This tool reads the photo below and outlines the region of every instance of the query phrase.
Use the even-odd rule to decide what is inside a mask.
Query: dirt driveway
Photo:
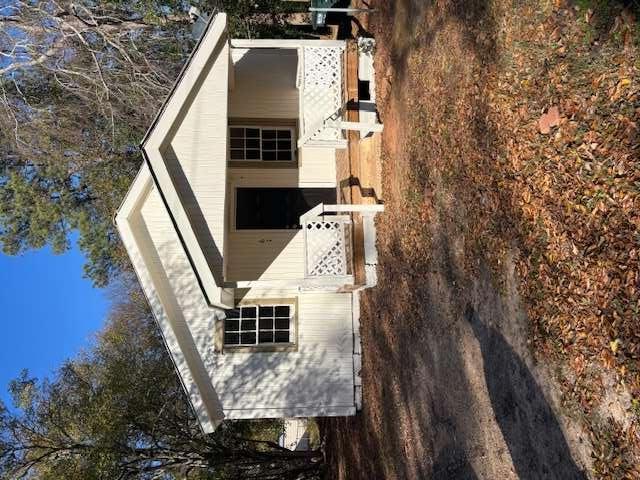
[[[498,146],[495,124],[489,122],[484,94],[491,73],[496,48],[490,32],[497,27],[484,1],[430,3],[423,0],[373,1],[378,10],[367,28],[376,35],[378,46],[376,66],[383,124],[383,195],[387,208],[379,223],[379,285],[363,295],[362,319],[364,410],[354,418],[323,421],[331,479],[582,479],[589,462],[589,446],[580,431],[559,412],[556,390],[546,371],[535,365],[528,347],[528,323],[518,291],[520,283],[515,272],[513,239],[508,236],[509,212],[499,198],[488,194],[494,178],[483,173],[496,167]]]

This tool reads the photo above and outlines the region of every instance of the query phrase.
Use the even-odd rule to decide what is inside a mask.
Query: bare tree
[[[0,66],[0,102],[3,112],[3,127],[11,126],[17,147],[26,147],[30,139],[21,135],[22,126],[29,123],[35,115],[47,117],[51,109],[47,103],[63,98],[84,105],[87,114],[100,116],[113,141],[116,136],[116,122],[144,124],[157,108],[159,102],[167,93],[175,77],[176,68],[192,45],[181,27],[188,23],[187,15],[174,15],[170,18],[155,17],[149,22],[142,13],[129,11],[109,4],[85,2],[61,2],[54,0],[41,0],[34,2],[18,0],[0,10],[0,56],[4,59]]]

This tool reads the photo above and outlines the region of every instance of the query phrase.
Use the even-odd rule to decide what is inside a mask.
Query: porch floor
[[[383,195],[381,183],[381,133],[375,133],[365,138],[360,138],[360,132],[349,130],[347,134],[349,142],[348,149],[336,151],[336,163],[338,187],[338,199],[339,203],[362,204],[374,204],[383,202]],[[344,63],[343,90],[346,96],[345,100],[346,104],[355,107],[348,109],[346,116],[348,121],[359,121],[359,114],[357,109],[358,101],[358,49],[356,40],[348,40]],[[364,242],[364,234],[362,218],[357,214],[353,214],[354,276],[356,285],[365,283]]]

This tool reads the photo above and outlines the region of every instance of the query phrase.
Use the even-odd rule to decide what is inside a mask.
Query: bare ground
[[[399,0],[373,3],[379,10],[364,27],[376,35],[378,47],[376,63],[380,113],[384,122],[382,176],[386,211],[379,221],[379,285],[362,297],[362,321],[364,408],[357,417],[325,420],[320,424],[324,432],[331,479],[510,479],[577,479],[592,475],[592,445],[582,424],[567,411],[551,368],[561,368],[551,362],[539,366],[531,341],[532,329],[521,293],[529,287],[518,274],[517,261],[523,256],[521,233],[515,228],[522,216],[499,191],[506,135],[490,101],[495,82],[506,81],[495,76],[500,54],[495,38],[509,34],[493,5],[480,1],[430,3],[422,0]]]

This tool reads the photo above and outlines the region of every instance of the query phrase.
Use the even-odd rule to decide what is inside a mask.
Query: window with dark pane
[[[227,310],[224,326],[224,344],[230,346],[247,346],[259,344],[286,343],[291,343],[291,320],[293,311],[290,305],[263,305],[259,306],[243,306],[237,309]]]
[[[292,129],[287,127],[273,128],[251,127],[231,127],[229,130],[229,139],[230,159],[240,161],[294,161],[294,147]]]

